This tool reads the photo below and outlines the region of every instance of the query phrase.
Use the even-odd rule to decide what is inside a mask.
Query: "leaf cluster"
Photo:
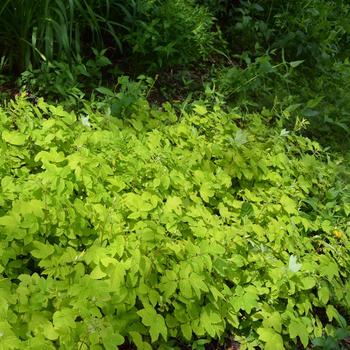
[[[249,121],[234,113],[226,113],[217,108],[213,112],[197,104],[190,113],[176,114],[168,103],[161,109],[152,109],[146,103],[134,109],[127,119],[109,117],[94,111],[86,103],[84,117],[39,100],[35,107],[21,97],[0,110],[1,185],[0,196],[0,349],[114,349],[128,341],[140,349],[179,349],[186,344],[204,344],[211,339],[221,340],[232,334],[244,350],[259,346],[265,349],[295,348],[300,342],[305,348],[313,338],[336,336],[336,328],[346,328],[345,316],[350,305],[348,221],[350,202],[342,193],[347,186],[337,178],[338,167],[316,143],[293,132],[269,127],[259,115],[249,115]]]

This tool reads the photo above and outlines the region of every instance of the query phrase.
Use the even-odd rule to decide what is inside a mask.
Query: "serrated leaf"
[[[174,295],[176,291],[178,284],[176,281],[171,281],[167,280],[167,281],[159,286],[159,288],[164,294],[163,293],[163,298],[167,299]]]
[[[48,244],[44,244],[44,243],[38,241],[34,241],[33,244],[36,249],[32,250],[31,253],[33,256],[39,259],[44,259],[53,254],[54,252],[55,251],[53,246]]]
[[[100,266],[98,264],[93,270],[90,275],[90,276],[92,279],[96,279],[96,280],[104,278],[107,274],[101,270]]]
[[[28,206],[30,210],[33,215],[39,218],[44,218],[45,215],[43,210],[45,207],[45,205],[43,201],[35,199],[33,199],[28,202]]]
[[[246,291],[244,294],[241,298],[241,304],[242,302],[241,308],[247,312],[249,314],[254,307],[258,307],[259,303],[258,302],[258,298],[259,300],[257,293],[251,290]]]
[[[122,257],[124,252],[125,246],[125,240],[124,236],[120,235],[116,236],[114,241],[111,243],[110,247],[109,247],[112,254],[112,256],[116,255],[120,258]]]
[[[329,256],[325,255],[319,255],[318,260],[319,258],[320,266],[320,274],[323,276],[327,276],[330,280],[339,274],[339,270],[338,266]]]
[[[214,196],[215,192],[214,191],[209,183],[205,182],[205,184],[204,182],[200,188],[200,195],[202,199],[206,202],[209,202],[209,199]]]
[[[306,325],[302,322],[298,320],[292,320],[288,327],[290,336],[292,338],[296,338],[298,335],[305,349],[307,347],[309,340],[309,336]]]
[[[20,339],[16,337],[16,336],[12,334],[6,335],[2,334],[4,335],[0,338],[0,350],[16,350],[21,348],[22,347]]]
[[[281,136],[285,137],[289,135],[290,133],[288,130],[284,129],[282,129],[280,133],[280,137]]]
[[[201,291],[206,292],[208,291],[208,287],[207,286],[204,282],[204,277],[198,274],[193,272],[190,276],[189,281],[193,289],[196,293],[199,298],[201,294]]]
[[[215,337],[216,333],[216,329],[214,325],[220,323],[222,320],[218,314],[208,308],[203,308],[200,315],[200,319],[201,325],[211,337]]]
[[[256,331],[259,335],[259,339],[263,341],[265,344],[263,349],[266,350],[284,350],[285,348],[283,343],[283,339],[281,335],[271,328],[260,328]]]
[[[124,342],[124,337],[119,334],[120,333],[115,333],[112,327],[105,328],[107,329],[102,330],[101,335],[103,344],[106,350],[115,350],[119,347],[118,346],[123,344]]]
[[[168,197],[166,202],[164,206],[164,210],[167,214],[168,213],[174,212],[179,215],[182,213],[182,199],[179,197],[175,196],[171,196],[169,197]]]
[[[281,333],[282,329],[282,320],[281,316],[279,312],[274,312],[270,314],[269,315],[263,322],[264,327],[267,328],[273,328],[276,332]]]
[[[285,211],[289,214],[296,214],[298,213],[297,208],[296,202],[287,196],[286,195],[282,195],[281,200],[280,198],[280,203]]]
[[[144,126],[142,121],[137,119],[133,119],[130,121],[134,129],[141,132],[143,130]]]
[[[337,265],[333,262],[329,262],[329,264],[324,266],[322,266],[322,273],[327,276],[331,279],[335,276],[337,276],[339,272],[339,269]]]
[[[152,350],[152,349],[151,345],[146,342],[143,341],[142,338],[141,334],[137,332],[131,331],[129,333],[132,339],[132,340],[137,347],[137,350]]]
[[[167,340],[167,328],[163,317],[159,314],[152,308],[151,307],[147,307],[137,312],[137,313],[142,319],[142,323],[147,326],[151,328],[149,330],[151,337],[151,339],[152,343],[158,340],[160,334],[165,339],[163,340]]]
[[[65,308],[62,309],[57,311],[53,314],[53,324],[55,328],[55,329],[59,329],[76,328],[75,319],[75,311],[71,309]]]
[[[65,156],[63,152],[57,152],[56,149],[51,149],[50,152],[44,151],[39,152],[35,157],[34,159],[36,162],[39,161],[45,162],[46,161],[50,162],[57,163],[61,162],[65,160]]]
[[[214,298],[215,302],[216,301],[219,299],[224,299],[224,295],[218,290],[213,286],[209,286],[209,289]]]
[[[233,307],[236,312],[237,312],[241,309],[247,312],[247,313],[251,313],[252,309],[259,306],[258,300],[259,298],[257,292],[253,286],[245,288],[238,286],[236,289],[235,295],[230,298],[230,303]]]
[[[197,114],[202,115],[203,115],[207,114],[207,110],[205,106],[203,105],[201,105],[197,104],[196,106],[195,104],[194,110]]]

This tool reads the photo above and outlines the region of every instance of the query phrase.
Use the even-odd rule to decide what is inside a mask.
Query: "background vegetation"
[[[349,333],[349,265],[350,205],[349,190],[350,60],[350,4],[344,0],[247,1],[217,0],[3,0],[0,5],[0,148],[0,242],[0,349],[204,349],[237,348],[244,349],[347,348]]]

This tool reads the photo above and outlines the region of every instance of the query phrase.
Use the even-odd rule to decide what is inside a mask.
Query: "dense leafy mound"
[[[350,207],[341,193],[345,190],[337,179],[337,166],[323,154],[317,143],[285,130],[266,126],[259,116],[249,116],[249,123],[238,115],[217,110],[210,112],[197,104],[192,114],[179,116],[166,104],[163,110],[151,110],[145,102],[126,122],[94,113],[81,117],[40,101],[36,107],[21,98],[0,111],[1,152],[0,165],[1,184],[0,201],[0,349],[115,349],[123,343],[135,344],[138,349],[177,349],[189,344],[198,349],[208,340],[234,337],[243,349],[258,346],[265,349],[295,348],[297,341],[305,347],[314,338],[334,334],[336,328],[343,327],[350,302],[348,229],[346,223]]]

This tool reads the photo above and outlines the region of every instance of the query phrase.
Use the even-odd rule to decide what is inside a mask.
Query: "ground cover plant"
[[[349,236],[350,232],[349,113],[349,80],[350,5],[344,0],[289,1],[239,0],[25,0],[2,0],[0,8],[0,349],[121,349],[196,349],[200,350],[257,349],[347,349],[350,343]]]
[[[115,349],[125,347],[141,349],[202,349],[213,340],[235,339],[242,349],[294,349],[346,337],[350,290],[349,277],[349,227],[350,201],[346,195],[347,185],[337,175],[339,168],[317,143],[284,128],[278,122],[272,128],[261,115],[243,116],[224,112],[218,107],[208,110],[201,104],[192,105],[192,112],[175,113],[169,103],[160,108],[151,108],[145,100],[137,104],[127,119],[107,116],[94,111],[86,104],[83,113],[68,112],[41,99],[35,105],[21,97],[0,109],[1,185],[0,197],[1,277],[0,349]]]

